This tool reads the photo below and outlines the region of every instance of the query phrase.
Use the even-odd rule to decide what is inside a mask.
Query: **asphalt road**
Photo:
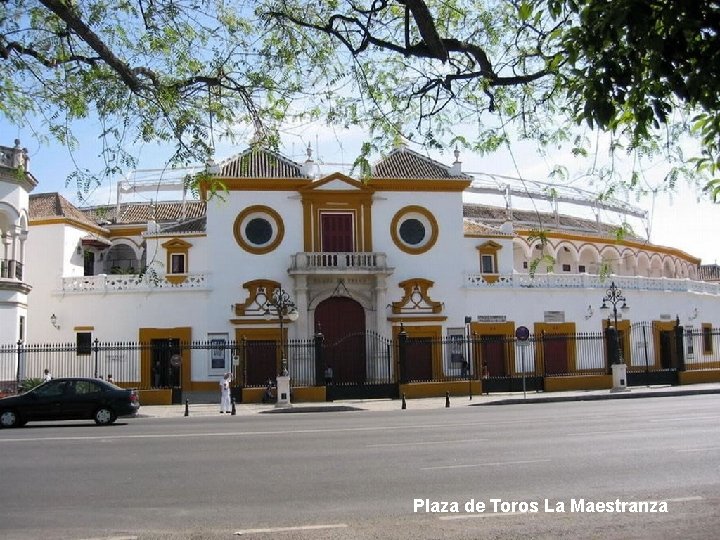
[[[176,418],[136,418],[103,428],[86,422],[35,424],[22,429],[0,431],[0,535],[3,539],[56,538],[341,538],[718,538],[720,521],[720,395],[616,401],[557,403],[392,412],[336,412]],[[579,512],[580,499],[590,504],[613,502],[616,512]],[[631,513],[631,503],[656,500],[655,512]]]

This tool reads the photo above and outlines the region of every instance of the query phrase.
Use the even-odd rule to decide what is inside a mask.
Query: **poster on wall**
[[[214,371],[219,370],[227,370],[227,335],[215,335],[213,336],[209,336],[210,346],[210,369]]]

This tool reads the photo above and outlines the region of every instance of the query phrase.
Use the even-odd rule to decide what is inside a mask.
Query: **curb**
[[[687,389],[689,390],[659,391],[646,391],[639,393],[632,393],[631,391],[614,393],[567,396],[553,396],[533,397],[529,399],[515,398],[502,399],[490,402],[472,404],[469,406],[488,406],[517,404],[538,403],[551,403],[575,401],[595,401],[617,399],[635,399],[653,397],[667,397],[712,394],[720,394],[720,389]]]

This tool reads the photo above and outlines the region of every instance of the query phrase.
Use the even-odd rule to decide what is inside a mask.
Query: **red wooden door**
[[[568,341],[566,336],[547,334],[543,338],[543,353],[545,368],[545,372],[547,375],[567,373],[568,365]]]
[[[333,384],[363,384],[366,378],[365,321],[365,315],[363,307],[353,299],[346,297],[331,297],[319,303],[315,310],[315,317],[316,329],[320,330],[324,337],[324,367],[331,367],[333,371]]]
[[[505,340],[503,336],[483,336],[481,342],[482,360],[487,366],[488,377],[504,377],[507,375],[506,368],[506,351]]]
[[[405,379],[408,381],[427,381],[433,379],[432,361],[433,357],[433,343],[431,338],[415,337],[417,338],[408,338],[407,343],[406,354]]]
[[[323,252],[354,252],[353,218],[353,214],[349,213],[321,213],[321,243]]]

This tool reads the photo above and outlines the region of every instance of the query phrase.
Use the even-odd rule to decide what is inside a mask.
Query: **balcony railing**
[[[382,273],[393,271],[387,265],[386,254],[381,252],[300,252],[292,256],[292,262],[291,273]]]
[[[691,280],[687,278],[655,278],[636,276],[620,276],[614,275],[602,277],[598,275],[584,274],[537,274],[533,277],[527,274],[492,275],[497,280],[486,280],[482,274],[474,273],[466,273],[463,285],[467,288],[583,288],[606,289],[611,281],[624,290],[640,290],[690,292],[720,295],[720,283],[714,283]]]
[[[209,290],[208,274],[187,274],[184,281],[175,283],[168,281],[165,276],[148,274],[140,275],[115,274],[91,276],[65,277],[61,278],[60,290],[64,293],[95,293],[148,291],[187,290]]]
[[[11,260],[4,260],[0,260],[0,278],[7,279],[14,279],[22,281],[23,273],[23,265],[19,261]]]

